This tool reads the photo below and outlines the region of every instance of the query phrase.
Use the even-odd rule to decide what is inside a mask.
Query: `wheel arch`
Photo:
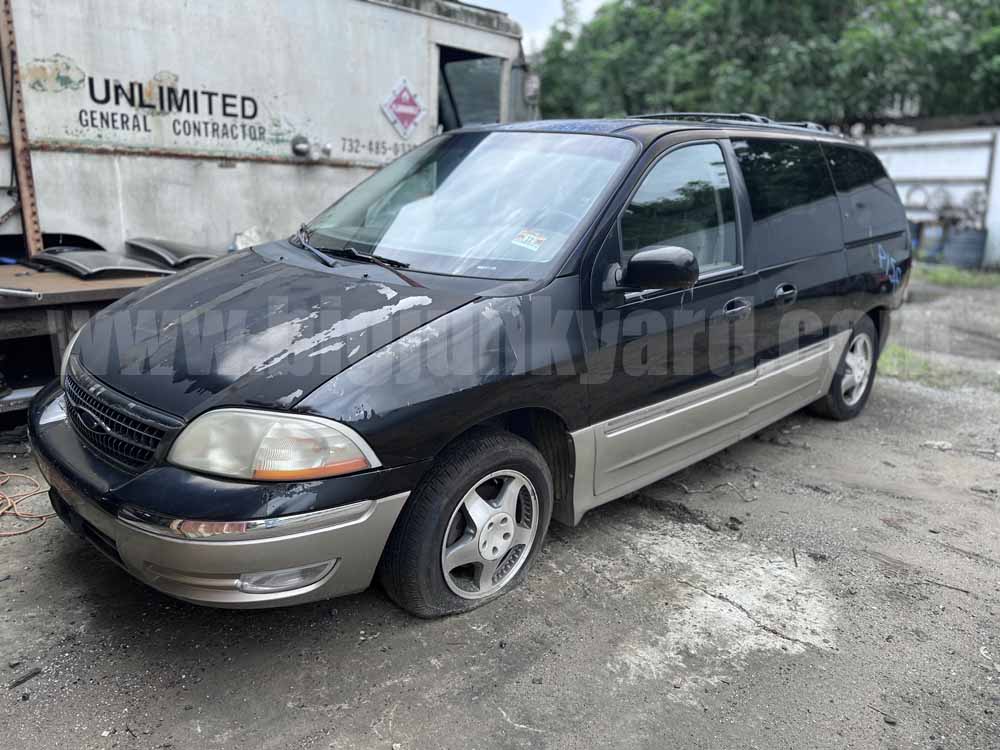
[[[877,353],[880,355],[887,342],[891,326],[891,315],[889,307],[881,305],[872,308],[865,313],[870,318],[871,318],[876,330],[878,337],[878,346]]]
[[[543,456],[551,472],[553,481],[553,519],[568,525],[573,525],[573,492],[576,456],[572,439],[566,421],[555,411],[542,407],[524,407],[496,414],[470,425],[447,443],[446,447],[460,440],[473,430],[484,427],[491,427],[515,434],[530,442]]]

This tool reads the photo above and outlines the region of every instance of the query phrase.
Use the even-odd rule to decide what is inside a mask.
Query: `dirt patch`
[[[743,670],[752,654],[774,651],[797,655],[807,649],[834,650],[834,602],[807,556],[795,562],[790,558],[724,537],[695,526],[664,525],[657,529],[629,533],[629,557],[648,575],[664,577],[681,585],[676,596],[658,623],[631,634],[607,666],[621,680],[663,682],[673,687],[664,694],[668,699],[694,704],[707,685],[716,685]]]

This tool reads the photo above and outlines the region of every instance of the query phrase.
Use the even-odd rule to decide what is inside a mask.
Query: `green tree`
[[[784,119],[808,119],[848,126],[857,122],[868,126],[894,116],[968,113],[1000,108],[1000,5],[994,0],[877,0],[808,0],[792,3],[776,0],[611,0],[588,23],[577,27],[573,2],[567,1],[542,53],[542,108],[545,116],[609,116],[668,110],[753,111]]]
[[[552,90],[541,92],[548,117],[571,116],[576,112],[576,94],[573,87],[580,82],[573,66],[579,61],[574,49],[574,36],[577,25],[577,13],[575,0],[563,0],[563,15],[552,27],[541,54],[540,74],[543,81],[552,81]]]

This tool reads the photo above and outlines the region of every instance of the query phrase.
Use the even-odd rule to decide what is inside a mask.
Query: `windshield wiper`
[[[411,286],[416,287],[423,287],[424,285],[409,277],[400,270],[409,268],[409,264],[401,261],[372,254],[362,253],[350,245],[334,249],[323,249],[324,252],[328,252],[337,256],[359,261],[372,263],[386,269]]]
[[[305,224],[302,224],[293,237],[298,241],[297,246],[308,251],[325,265],[329,267],[335,267],[336,263],[331,258],[328,254],[310,244],[309,239],[310,231]]]
[[[383,257],[375,254],[363,253],[352,246],[346,246],[338,248],[316,247],[309,242],[312,231],[306,224],[302,224],[294,237],[298,245],[307,250],[329,267],[335,266],[332,257],[338,257],[375,264],[393,273],[408,284],[417,287],[424,286],[399,271],[399,269],[409,268],[409,264],[395,259]]]
[[[296,233],[295,237],[298,241],[299,245],[315,254],[327,265],[331,265],[330,256],[347,258],[364,262],[370,262],[391,269],[405,269],[410,267],[409,263],[371,253],[362,253],[352,246],[346,246],[337,248],[323,247],[316,247],[309,242],[312,232],[306,224],[302,224]]]
[[[336,256],[349,258],[365,262],[370,262],[393,269],[405,269],[410,267],[410,264],[402,261],[374,254],[364,253],[351,246],[346,246],[339,248],[320,248],[321,252],[329,253]]]

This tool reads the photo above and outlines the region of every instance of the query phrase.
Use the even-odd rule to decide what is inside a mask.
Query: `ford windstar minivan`
[[[30,415],[30,440],[62,521],[136,578],[176,598],[220,607],[270,607],[359,592],[377,578],[391,598],[408,611],[426,617],[462,612],[515,588],[541,549],[551,519],[575,525],[587,511],[673,473],[804,407],[840,421],[856,416],[869,398],[893,309],[901,303],[911,264],[904,210],[880,162],[871,152],[808,123],[779,123],[754,115],[673,113],[625,120],[553,121],[462,129],[434,138],[370,177],[289,238],[224,256],[139,290],[90,319],[67,347],[59,379],[35,398]]]

